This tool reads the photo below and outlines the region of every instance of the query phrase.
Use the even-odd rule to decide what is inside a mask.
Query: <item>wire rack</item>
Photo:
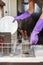
[[[13,44],[9,43],[0,43],[0,56],[6,56],[11,54],[12,52]]]
[[[0,33],[0,56],[8,56],[13,53],[12,52],[13,45],[11,37],[11,33],[7,32],[9,33]]]

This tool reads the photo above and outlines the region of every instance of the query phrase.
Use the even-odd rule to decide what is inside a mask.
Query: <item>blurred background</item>
[[[5,6],[3,5],[4,6],[4,16],[6,16],[6,15],[10,15],[10,16],[17,16],[18,12],[22,13],[22,12],[26,11],[29,8],[29,4],[28,3],[29,0],[0,0],[0,1],[3,1],[2,4],[5,3]],[[41,6],[41,5],[40,3],[39,0],[37,0],[35,1],[36,3],[35,3],[35,12],[36,10],[38,11],[39,10],[40,11],[40,7],[39,6]],[[0,9],[0,18],[3,17],[1,16],[1,9]],[[1,3],[0,3],[0,6],[1,6]],[[37,4],[37,3],[39,3]],[[37,10],[37,9],[39,9]],[[38,4],[39,4],[39,5]]]

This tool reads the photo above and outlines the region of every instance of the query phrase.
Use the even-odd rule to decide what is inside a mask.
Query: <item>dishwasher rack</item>
[[[7,43],[0,43],[0,56],[9,56],[12,52],[13,44],[9,43],[5,44]]]
[[[11,33],[9,32],[2,33],[4,32],[0,33],[0,56],[10,56],[8,55],[12,54],[13,42],[12,44],[11,37]]]

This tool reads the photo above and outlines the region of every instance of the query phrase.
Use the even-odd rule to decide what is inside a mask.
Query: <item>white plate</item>
[[[10,16],[6,16],[2,18],[1,17],[0,24],[0,32],[11,32],[11,34],[13,34],[17,31],[18,25],[17,21],[16,20],[13,24],[14,17]]]

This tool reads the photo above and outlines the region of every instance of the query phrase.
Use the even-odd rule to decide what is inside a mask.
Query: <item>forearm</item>
[[[33,31],[30,38],[30,44],[34,44],[32,43],[36,44],[38,41],[38,35],[42,29],[43,27],[43,20],[41,19],[39,19],[34,29],[33,30]]]
[[[19,16],[15,17],[14,16],[15,20],[13,21],[17,20],[17,21],[25,19],[29,17],[31,17],[29,16],[33,13],[34,9],[34,0],[30,0],[29,3],[29,9],[25,12]]]
[[[21,20],[25,19],[29,17],[30,17],[31,14],[27,11],[25,12],[19,16],[13,17],[16,18],[14,19],[18,21]]]

